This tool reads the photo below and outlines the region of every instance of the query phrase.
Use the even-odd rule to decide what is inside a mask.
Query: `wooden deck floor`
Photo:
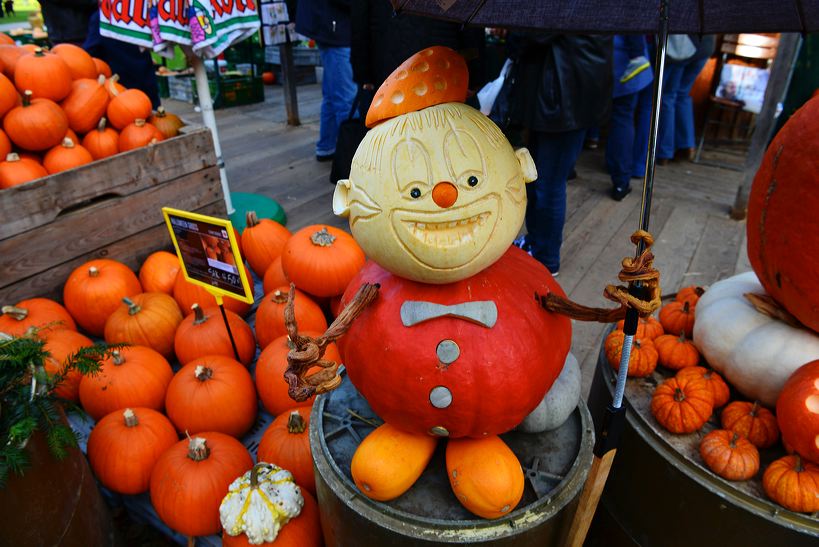
[[[288,213],[288,227],[292,230],[314,223],[323,223],[346,228],[346,222],[334,216],[331,210],[332,186],[329,182],[329,164],[316,162],[313,146],[317,138],[320,102],[320,86],[299,87],[299,104],[302,126],[286,127],[281,87],[267,88],[267,102],[260,104],[217,111],[217,120],[224,157],[232,190],[264,194],[278,201]],[[661,270],[664,293],[675,292],[679,287],[692,284],[707,285],[738,272],[750,269],[745,252],[745,223],[729,219],[728,213],[740,181],[740,172],[684,162],[657,168],[651,226],[655,239],[656,266]],[[573,300],[589,305],[604,306],[609,303],[601,296],[605,285],[616,281],[621,259],[635,252],[628,236],[637,228],[640,202],[639,188],[620,203],[608,197],[610,181],[604,167],[603,150],[583,151],[577,165],[578,179],[569,182],[567,216],[559,282]],[[582,366],[585,394],[590,384],[604,325],[575,322],[572,348]],[[194,120],[200,119],[190,105],[167,100],[167,108]]]

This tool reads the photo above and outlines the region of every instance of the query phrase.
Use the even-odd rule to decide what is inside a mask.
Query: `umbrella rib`
[[[394,8],[393,13],[394,15],[398,15],[402,12],[404,8],[410,1],[411,0],[405,0],[396,8]]]
[[[480,1],[469,17],[463,22],[463,26],[469,25],[473,19],[474,19],[477,14],[483,7],[487,0],[480,0]]]
[[[807,30],[802,0],[796,0],[796,4],[797,12],[799,19],[801,30],[803,37],[807,34]]]
[[[699,3],[699,32],[701,37],[704,32],[704,27],[705,29],[704,22],[705,17],[704,14],[704,0],[699,0],[698,5]]]

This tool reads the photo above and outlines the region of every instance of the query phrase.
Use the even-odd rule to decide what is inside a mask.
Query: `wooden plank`
[[[127,196],[110,199],[61,216],[49,225],[0,241],[0,256],[15,257],[0,264],[0,287],[4,287],[58,265],[74,257],[87,254],[111,241],[113,230],[118,240],[163,223],[160,207],[171,206],[186,210],[194,210],[222,199],[218,168],[213,166]]]
[[[89,260],[97,258],[108,258],[122,261],[136,272],[147,256],[154,251],[171,248],[170,238],[166,226],[161,224],[138,233],[111,243],[32,276],[0,289],[0,303],[15,303],[21,300],[38,296],[49,297],[62,302],[62,287],[72,271]],[[217,216],[225,216],[225,202],[221,199],[217,202],[209,204],[196,210],[199,213]]]
[[[668,220],[656,239],[654,249],[655,257],[655,266],[660,272],[661,276],[660,280],[663,293],[674,293],[682,286],[692,258],[701,240],[708,216],[702,209],[678,206],[672,212]]]
[[[719,280],[733,275],[738,260],[739,246],[743,236],[745,225],[729,218],[710,215],[707,220],[703,235],[685,277],[684,285],[696,285],[707,286]]]
[[[125,196],[216,164],[210,131],[204,130],[167,140],[152,146],[144,147],[95,162],[91,164],[4,190],[0,195],[0,239],[4,239],[51,222],[61,213],[92,199],[113,195]]]

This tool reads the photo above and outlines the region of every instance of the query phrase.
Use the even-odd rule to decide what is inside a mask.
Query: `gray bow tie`
[[[450,305],[444,305],[423,301],[405,301],[400,308],[400,314],[403,325],[409,327],[431,319],[442,317],[454,317],[470,321],[488,328],[493,327],[497,320],[497,305],[492,301],[483,301],[467,302]]]

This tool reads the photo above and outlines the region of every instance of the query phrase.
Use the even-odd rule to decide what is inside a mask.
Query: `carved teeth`
[[[484,225],[490,216],[490,212],[483,212],[466,219],[435,223],[406,221],[410,233],[425,244],[441,247],[451,247],[471,242],[474,238],[474,231],[480,226]]]

